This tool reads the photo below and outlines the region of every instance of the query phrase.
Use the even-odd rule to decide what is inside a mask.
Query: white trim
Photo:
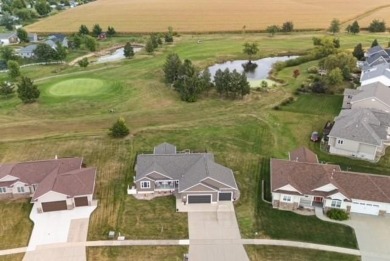
[[[332,199],[331,202],[331,207],[334,208],[340,209],[342,204],[342,200],[336,199]],[[335,202],[334,206],[333,207],[333,202]],[[339,207],[338,205],[337,203],[339,203]]]
[[[231,191],[219,191],[217,197],[218,195],[217,199],[218,203],[220,200],[219,199],[219,195],[222,193],[230,193],[231,194],[231,198],[230,201],[234,201],[233,197],[234,193]],[[225,201],[227,200],[223,200],[221,201]]]
[[[151,187],[151,181],[141,181],[140,184],[140,189],[150,189]],[[144,183],[146,185],[147,183],[147,186],[144,186]]]
[[[43,196],[51,192],[54,192],[62,195],[66,197],[68,197],[68,195],[61,193],[53,190],[49,190],[51,191],[48,191],[40,196],[32,200],[37,200]]]
[[[196,203],[189,203],[189,196],[210,196],[210,203],[211,203],[215,202],[213,200],[212,194],[189,194],[186,196],[186,200],[187,204],[198,204]],[[205,203],[203,204],[207,204],[209,203]],[[218,200],[217,201],[218,203]]]
[[[7,192],[7,188],[5,187],[0,187],[0,194],[3,194]]]
[[[143,177],[139,179],[134,181],[134,182],[138,182],[145,178],[149,180],[154,182],[155,180],[150,178],[146,176],[144,177]]]
[[[156,173],[162,176],[166,177],[170,179],[174,179],[172,177],[165,175],[157,171],[153,171],[145,175],[145,177],[153,173]]]
[[[286,194],[282,194],[281,197],[281,201],[284,202],[289,203],[293,203],[293,196],[291,195]],[[287,198],[289,198],[289,200],[285,200],[285,196]]]
[[[210,179],[222,184],[227,186],[233,189],[237,190],[238,189],[227,184],[215,179],[211,177],[207,177],[199,181],[201,182],[207,179]],[[232,172],[233,176],[234,178],[234,175]]]
[[[184,192],[198,185],[201,185],[205,187],[210,188],[210,189],[215,191],[219,191],[219,190],[212,188],[202,183],[198,183],[184,190],[178,191],[180,192]],[[193,192],[192,190],[191,192]]]

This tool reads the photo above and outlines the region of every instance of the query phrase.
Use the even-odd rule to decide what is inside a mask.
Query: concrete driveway
[[[249,260],[241,241],[241,238],[234,210],[233,204],[230,202],[218,205],[217,209],[204,207],[210,211],[199,211],[200,204],[196,204],[195,209],[197,211],[188,211],[189,233],[190,242],[189,253],[189,260],[194,261],[208,261],[234,261],[238,260],[243,261]]]
[[[346,223],[354,228],[357,238],[359,246],[362,256],[362,261],[390,261],[390,217],[379,217],[367,215],[357,214],[351,214],[351,219],[346,222]]]
[[[85,251],[85,247],[79,247],[69,248],[65,251],[59,251],[58,249],[50,247],[50,244],[53,244],[69,242],[86,242],[90,215],[95,210],[96,206],[77,207],[72,210],[58,211],[43,213],[38,213],[34,204],[34,206],[30,214],[30,218],[34,223],[34,227],[30,239],[26,254],[23,260],[25,261],[46,260],[86,260]]]

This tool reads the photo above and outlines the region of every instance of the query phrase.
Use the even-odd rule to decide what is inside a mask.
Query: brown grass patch
[[[167,31],[168,26],[173,26],[176,31],[183,32],[237,31],[242,31],[244,26],[249,30],[263,30],[268,26],[274,24],[280,25],[284,22],[289,20],[294,22],[296,29],[328,28],[331,19],[336,18],[345,21],[369,12],[374,9],[388,4],[387,0],[368,1],[356,0],[352,4],[347,1],[331,0],[327,1],[309,0],[254,1],[250,0],[239,1],[235,0],[216,0],[212,1],[206,0],[189,1],[175,0],[134,0],[130,2],[125,0],[101,0],[66,11],[42,20],[27,27],[28,31],[41,32],[73,32],[78,30],[80,24],[85,24],[90,27],[97,23],[106,28],[110,25],[120,32],[158,32]],[[387,14],[386,19],[390,22],[390,9],[386,9]],[[369,24],[361,24],[362,27]]]

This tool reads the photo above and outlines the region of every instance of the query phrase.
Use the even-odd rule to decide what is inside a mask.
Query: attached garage
[[[42,208],[43,212],[57,211],[62,210],[67,210],[67,205],[65,200],[61,201],[46,202],[42,203]]]
[[[219,201],[232,201],[232,192],[220,192],[218,198]]]
[[[78,207],[82,206],[86,206],[90,205],[88,203],[88,197],[86,196],[84,197],[76,197],[74,198],[75,206]]]
[[[379,205],[367,203],[359,202],[352,202],[350,212],[355,213],[365,214],[374,215],[379,215],[379,211],[380,207]]]
[[[200,203],[211,203],[211,195],[188,195],[188,202],[189,204]]]

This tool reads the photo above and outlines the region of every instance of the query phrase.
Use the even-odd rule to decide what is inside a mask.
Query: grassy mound
[[[68,79],[64,81],[59,82],[49,87],[48,94],[55,96],[91,96],[98,95],[104,93],[108,91],[108,85],[105,85],[104,81],[99,79],[83,78],[78,78],[74,79]]]

